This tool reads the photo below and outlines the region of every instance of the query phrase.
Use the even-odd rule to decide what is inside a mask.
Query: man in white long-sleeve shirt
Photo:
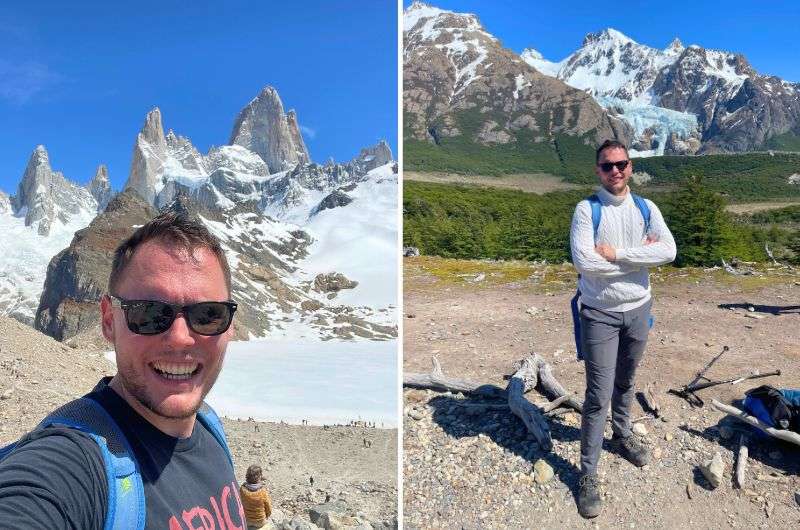
[[[645,348],[650,325],[651,292],[647,268],[671,262],[676,254],[675,242],[657,206],[649,200],[638,198],[643,204],[638,206],[627,185],[633,170],[626,146],[618,141],[607,141],[597,149],[595,170],[601,185],[594,197],[578,203],[573,218],[570,239],[574,265],[579,272],[581,349],[586,363],[586,389],[581,428],[581,475],[577,500],[579,513],[585,517],[594,517],[600,514],[601,505],[596,472],[604,435],[605,420],[610,402],[612,410],[613,445],[620,454],[637,466],[644,466],[649,460],[649,451],[632,435],[629,411],[634,395],[634,377]],[[600,224],[594,226],[591,201],[599,204]]]

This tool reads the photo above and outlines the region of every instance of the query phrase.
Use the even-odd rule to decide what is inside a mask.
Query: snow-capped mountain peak
[[[624,45],[630,43],[637,43],[628,37],[621,32],[612,28],[607,28],[597,33],[588,33],[584,38],[582,45],[582,47],[598,43],[607,42],[612,42],[619,45]]]
[[[663,50],[665,54],[670,55],[680,55],[685,48],[679,38],[675,37],[667,47]]]

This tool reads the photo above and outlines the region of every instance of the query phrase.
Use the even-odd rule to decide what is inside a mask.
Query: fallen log
[[[425,389],[430,389],[440,391],[448,391],[454,393],[461,393],[486,397],[507,399],[507,395],[506,390],[494,385],[483,384],[468,380],[459,378],[449,377],[444,374],[438,359],[434,356],[432,359],[432,370],[429,374],[413,373],[405,373],[403,380],[403,385],[407,387]]]
[[[798,445],[800,445],[800,435],[791,431],[773,428],[764,423],[757,418],[750,415],[734,406],[726,405],[716,400],[712,399],[712,406],[718,410],[727,414],[736,419],[759,429],[772,437]]]
[[[495,409],[505,405],[522,420],[529,432],[533,433],[542,449],[549,450],[553,447],[548,424],[544,415],[554,415],[570,410],[582,411],[582,402],[573,395],[570,395],[553,375],[551,366],[538,355],[534,353],[527,358],[515,363],[515,372],[510,376],[506,390],[494,385],[480,383],[464,379],[446,376],[437,358],[432,358],[432,370],[429,374],[413,373],[404,374],[403,383],[405,387],[464,393],[475,396],[506,399],[507,404],[492,404]],[[551,401],[538,406],[527,399],[524,395],[535,388]]]
[[[740,436],[735,475],[735,482],[739,489],[744,489],[746,480],[746,471],[748,455],[748,442],[749,440],[747,435],[743,433]]]
[[[547,451],[552,450],[552,441],[549,427],[540,410],[523,395],[536,386],[538,380],[538,366],[536,362],[536,354],[522,361],[521,366],[511,377],[507,387],[508,402],[510,410],[523,421],[526,427],[535,437],[541,448]]]

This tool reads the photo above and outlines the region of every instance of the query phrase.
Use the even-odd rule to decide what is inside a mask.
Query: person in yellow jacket
[[[256,465],[250,465],[246,472],[246,481],[240,486],[240,495],[246,518],[248,530],[260,529],[266,527],[266,522],[272,512],[272,503],[269,495],[263,482],[262,470],[260,466]]]

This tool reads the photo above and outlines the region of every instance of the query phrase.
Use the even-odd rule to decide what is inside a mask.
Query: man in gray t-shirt
[[[650,218],[645,221],[641,208],[636,205],[628,186],[632,171],[632,164],[625,146],[617,141],[607,141],[597,149],[595,169],[601,185],[596,194],[601,215],[596,234],[589,200],[580,201],[573,217],[570,239],[573,261],[579,273],[581,347],[586,365],[586,389],[581,428],[581,469],[580,488],[577,499],[579,512],[585,517],[596,517],[601,509],[596,470],[602,446],[605,421],[610,403],[612,412],[613,444],[619,453],[637,466],[645,465],[649,459],[649,451],[632,435],[629,413],[633,397],[635,372],[645,349],[650,322],[651,294],[647,268],[671,262],[675,257],[676,250],[674,240],[657,206],[647,199],[643,199]]]

